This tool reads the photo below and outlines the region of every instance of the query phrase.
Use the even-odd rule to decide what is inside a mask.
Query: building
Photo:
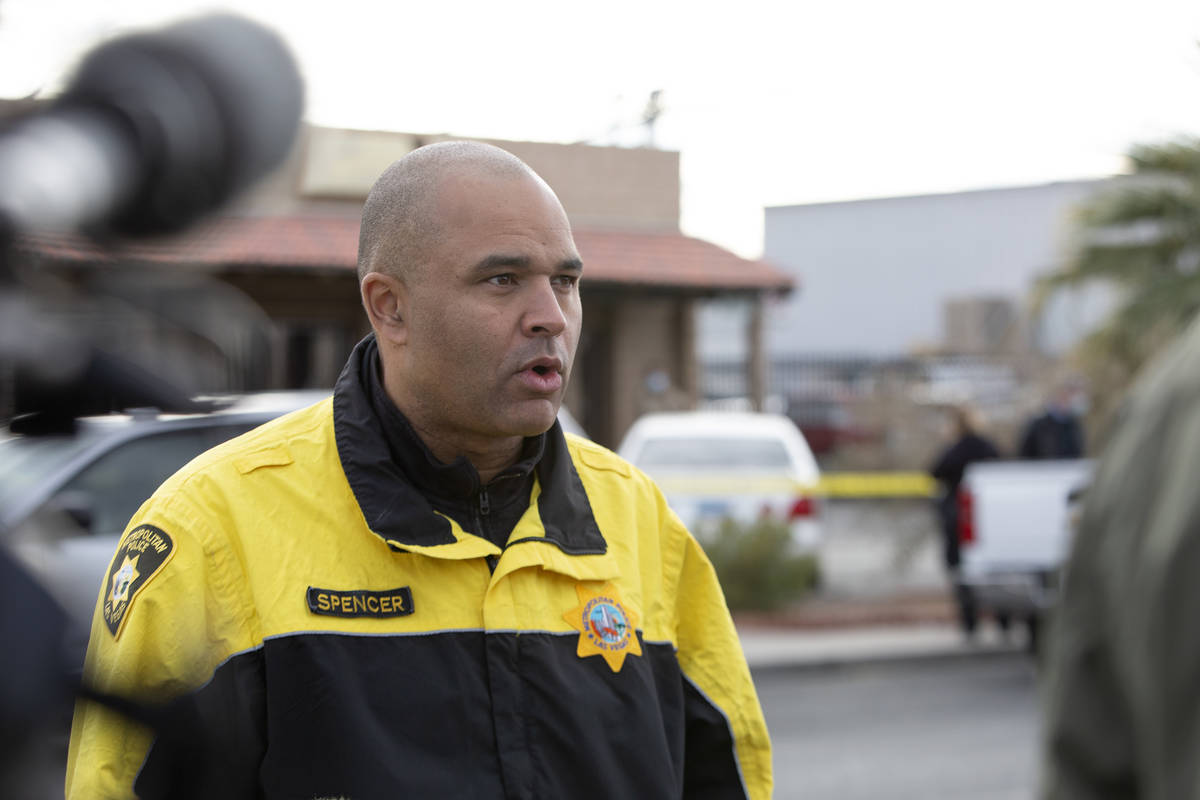
[[[763,325],[769,369],[768,394],[804,430],[829,464],[854,467],[922,467],[940,438],[941,407],[967,402],[981,410],[1002,442],[1010,441],[1025,415],[1042,404],[1053,374],[1053,360],[1094,327],[1111,307],[1111,294],[1103,288],[1058,293],[1034,316],[1030,298],[1039,277],[1060,268],[1071,246],[1073,208],[1112,178],[929,195],[775,207],[765,209],[764,257],[797,280],[803,274],[803,291],[766,303]],[[744,340],[734,335],[754,322],[748,305],[724,298],[702,308],[700,348],[708,399],[743,395],[748,357]]]
[[[797,279],[803,274],[804,291],[768,305],[765,323],[766,347],[770,360],[815,356],[891,357],[918,352],[954,350],[963,339],[963,324],[973,319],[991,329],[971,332],[967,338],[979,346],[980,337],[1000,335],[994,326],[1000,314],[1016,325],[1028,325],[1028,298],[1037,278],[1060,265],[1070,244],[1072,208],[1107,181],[1100,179],[927,195],[773,207],[765,209],[764,258]],[[1063,298],[1027,331],[1029,345],[1045,352],[1061,352],[1087,330],[1107,307],[1100,297]],[[705,312],[708,324],[700,345],[703,358],[718,359],[738,356],[728,333],[745,325],[746,311],[726,305]]]
[[[944,303],[974,298],[1003,299],[1023,313],[1037,277],[1059,268],[1071,243],[1071,215],[1075,206],[1107,181],[1087,180],[919,196],[768,208],[765,215],[764,257],[790,272],[804,270],[805,294],[773,306],[767,325],[767,349],[774,357],[816,352],[890,355],[928,348],[953,348],[957,339],[946,337]],[[1072,338],[1070,331],[1055,331],[1053,338],[1035,337],[1032,346],[1058,350]]]

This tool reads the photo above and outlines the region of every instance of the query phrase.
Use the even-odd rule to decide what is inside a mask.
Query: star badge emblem
[[[127,554],[121,566],[113,576],[110,600],[114,606],[127,600],[130,588],[140,575],[137,569],[137,563],[140,556],[130,558]]]
[[[637,617],[621,600],[614,586],[610,582],[596,592],[582,585],[576,585],[580,605],[564,614],[564,619],[574,628],[580,632],[576,654],[581,658],[595,655],[601,655],[613,672],[620,672],[627,655],[642,655],[642,650],[636,634]]]

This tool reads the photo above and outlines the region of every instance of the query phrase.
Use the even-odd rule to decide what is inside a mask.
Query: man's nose
[[[524,333],[529,336],[559,336],[567,327],[567,317],[563,304],[568,301],[567,296],[557,291],[548,280],[538,280],[530,290],[531,294],[523,322]]]

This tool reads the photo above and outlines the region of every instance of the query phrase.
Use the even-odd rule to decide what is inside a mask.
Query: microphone
[[[20,121],[0,137],[0,227],[18,231],[88,229],[120,235],[152,235],[180,230],[277,166],[291,150],[303,108],[303,86],[296,63],[281,38],[265,27],[234,15],[219,14],[177,23],[155,32],[122,36],[97,47],[83,58],[62,96],[48,110]]]

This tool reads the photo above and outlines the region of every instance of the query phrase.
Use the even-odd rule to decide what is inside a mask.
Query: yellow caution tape
[[[926,498],[935,496],[937,489],[937,482],[928,474],[920,472],[844,472],[823,474],[820,479],[817,492],[823,496],[843,498],[894,498],[911,497]]]
[[[937,482],[924,472],[842,472],[823,474],[816,485],[802,483],[781,477],[769,477],[728,473],[660,476],[656,481],[665,494],[713,496],[756,494],[814,495],[835,498],[926,498],[936,496]]]

